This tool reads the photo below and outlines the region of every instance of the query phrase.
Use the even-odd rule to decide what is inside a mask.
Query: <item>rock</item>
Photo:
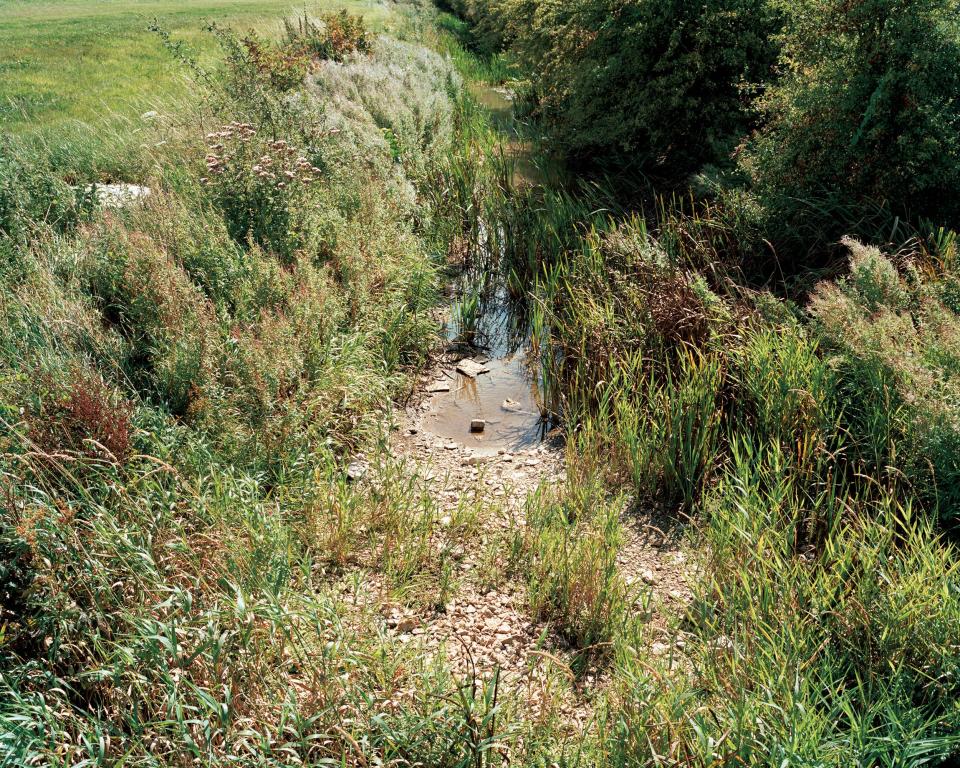
[[[401,633],[408,633],[414,630],[418,626],[418,622],[415,617],[403,617],[396,622],[395,630]]]
[[[459,362],[456,369],[458,372],[470,378],[475,378],[480,375],[489,372],[489,370],[486,366],[471,359],[464,359]]]
[[[735,646],[732,639],[725,635],[719,635],[714,641],[713,646],[719,651],[732,651]]]
[[[347,469],[347,476],[350,481],[356,482],[362,479],[367,473],[369,468],[366,463],[359,461],[355,461],[350,463]]]
[[[654,585],[657,583],[657,579],[655,575],[652,570],[647,569],[641,572],[640,576],[643,582],[648,585]]]
[[[504,400],[501,406],[502,410],[510,412],[514,412],[518,411],[521,407],[521,403],[517,401],[508,398]]]
[[[471,456],[463,462],[464,466],[468,466],[473,467],[481,465],[486,463],[487,459],[483,457]]]
[[[427,386],[426,391],[428,393],[444,393],[449,392],[451,388],[449,382],[443,381],[439,381]]]
[[[654,642],[651,647],[651,653],[656,656],[661,656],[667,653],[671,650],[671,646],[660,642]]]
[[[470,429],[472,433],[481,433],[485,431],[486,421],[478,418],[471,421]]]
[[[446,528],[451,526],[452,522],[452,517],[449,515],[445,515],[439,519],[440,525]]]
[[[458,446],[455,442],[444,443],[443,448],[448,451],[452,451],[457,450]]]
[[[116,184],[92,184],[83,188],[85,192],[95,195],[102,206],[110,208],[121,208],[132,204],[149,196],[152,192],[149,187],[132,184],[118,183]]]

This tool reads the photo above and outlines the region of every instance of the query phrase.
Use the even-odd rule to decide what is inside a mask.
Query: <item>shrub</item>
[[[811,299],[810,309],[833,352],[838,353],[834,363],[843,393],[844,411],[861,456],[881,475],[888,472],[888,465],[903,470],[914,483],[914,492],[936,505],[944,518],[953,519],[960,513],[960,388],[960,316],[941,299],[942,286],[957,279],[949,275],[941,280],[923,280],[914,265],[907,261],[902,272],[878,250],[847,238],[845,243],[852,253],[849,276],[834,283],[820,283]]]
[[[291,263],[295,253],[313,244],[310,217],[318,202],[310,194],[322,171],[284,139],[268,140],[260,137],[255,127],[248,123],[232,123],[207,136],[206,176],[202,180],[208,189],[212,201],[223,214],[229,233],[240,243],[254,243],[273,252],[286,263]]]
[[[92,458],[102,459],[122,465],[130,455],[132,444],[132,406],[118,397],[98,375],[75,367],[70,374],[68,383],[57,382],[48,376],[44,391],[38,399],[39,411],[30,414],[29,436],[41,451],[50,454],[73,453]]]
[[[356,53],[364,54],[370,52],[373,42],[373,36],[366,28],[363,17],[351,14],[345,9],[338,12],[322,13],[319,18],[312,18],[305,13],[284,21],[286,49],[299,52],[315,60],[324,60],[343,61],[349,54]]]
[[[246,49],[251,64],[260,74],[266,78],[272,87],[280,91],[288,91],[301,86],[307,73],[309,60],[306,54],[294,48],[276,46],[260,40],[257,36],[251,33],[241,41]]]
[[[954,0],[875,0],[851,3],[843,0],[776,0],[774,4],[785,17],[780,78],[762,100],[766,123],[744,156],[779,242],[801,254],[844,233],[866,230],[877,208],[886,207],[890,221],[897,215],[915,221],[923,217],[942,223],[954,220],[960,209],[955,191],[960,181],[960,25]]]
[[[776,29],[776,17],[764,0],[711,0],[699,3],[645,0],[627,3],[616,0],[577,0],[563,3],[522,1],[491,7],[483,11],[518,33],[511,46],[530,80],[536,112],[549,135],[548,144],[574,162],[601,163],[623,174],[627,169],[674,176],[688,173],[706,162],[725,159],[750,124],[750,86],[766,81],[777,52],[771,36]]]

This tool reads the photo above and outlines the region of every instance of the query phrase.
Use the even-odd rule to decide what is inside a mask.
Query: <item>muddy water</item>
[[[445,328],[453,357],[471,358],[489,370],[473,378],[457,372],[453,366],[435,385],[450,390],[433,394],[424,421],[424,428],[433,434],[473,448],[479,455],[496,453],[501,450],[515,452],[538,445],[546,436],[548,425],[541,417],[536,379],[528,359],[528,337],[525,326],[512,309],[503,289],[498,289],[480,307],[476,323],[469,334],[456,319],[458,299],[453,298],[450,316]],[[471,432],[471,423],[478,419],[484,422],[483,432]],[[454,297],[460,292],[454,288]]]

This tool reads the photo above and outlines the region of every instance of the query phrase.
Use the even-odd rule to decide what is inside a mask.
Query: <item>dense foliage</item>
[[[757,191],[781,237],[803,242],[804,247],[815,246],[818,236],[835,239],[854,228],[876,208],[887,207],[888,218],[931,219],[938,225],[954,224],[960,211],[960,199],[956,192],[960,179],[960,5],[954,0],[877,0],[870,2],[816,2],[776,3],[785,20],[780,77],[762,101],[766,124],[752,145],[746,162],[755,179]]]
[[[404,766],[494,768],[498,766],[947,765],[960,753],[960,269],[954,232],[919,230],[922,219],[949,221],[957,211],[957,5],[955,0],[702,0],[446,0],[461,20],[433,16],[425,0],[390,7],[394,31],[420,42],[374,35],[360,18],[339,12],[288,19],[278,41],[211,26],[222,53],[213,64],[164,39],[193,76],[197,100],[184,115],[150,118],[159,137],[131,167],[150,168],[150,195],[116,208],[101,202],[91,179],[65,175],[46,148],[0,140],[0,761],[3,765]],[[477,486],[448,506],[433,470],[400,459],[387,433],[438,339],[435,311],[445,268],[456,263],[476,285],[451,310],[461,340],[475,336],[489,294],[517,305],[507,323],[528,341],[541,404],[567,436],[566,478],[549,476],[506,516],[491,497],[484,467],[463,461]],[[386,619],[398,606],[435,619],[464,593],[505,589],[537,638],[520,677],[452,673],[443,645],[429,649]],[[535,183],[515,173],[525,125],[503,135],[463,87],[462,75],[501,82],[511,71],[548,146],[592,173]],[[640,170],[676,185],[698,169],[697,193],[660,195],[643,211],[591,172],[631,175]],[[768,290],[758,256],[842,253],[833,275],[798,257]],[[637,550],[678,575],[679,597],[634,563]]]
[[[767,79],[777,51],[770,35],[776,30],[775,15],[762,0],[712,0],[703,3],[606,0],[579,0],[567,3],[521,2],[499,5],[522,71],[531,78],[531,95],[552,147],[572,161],[601,161],[610,167],[625,166],[630,171],[676,174],[698,169],[701,164],[725,159],[750,124],[749,106],[752,89]]]
[[[368,755],[404,753],[433,766],[471,751],[461,729],[484,701],[464,697],[465,717],[439,704],[452,682],[422,663],[402,674],[389,667],[410,656],[373,632],[341,626],[339,599],[327,580],[383,537],[392,542],[383,564],[395,589],[434,603],[432,572],[442,572],[447,555],[434,534],[434,503],[398,461],[377,459],[377,482],[360,490],[347,483],[345,468],[357,451],[375,445],[392,400],[402,395],[433,341],[437,269],[429,254],[461,226],[459,201],[423,192],[426,179],[442,178],[458,153],[459,77],[438,53],[380,38],[338,62],[315,61],[308,83],[271,78],[276,62],[251,56],[250,41],[220,29],[225,57],[196,85],[208,126],[186,120],[156,157],[150,195],[135,205],[111,210],[79,197],[34,147],[4,141],[0,163],[0,618],[0,763],[10,765],[262,763],[276,749],[284,764],[338,760],[361,740]],[[405,689],[425,698],[397,718],[382,719],[381,705]],[[340,733],[333,742],[306,733]],[[410,733],[397,745],[396,729]],[[386,667],[366,663],[380,655]]]

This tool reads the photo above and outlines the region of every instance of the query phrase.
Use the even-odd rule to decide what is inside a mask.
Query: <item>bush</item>
[[[702,3],[604,0],[577,0],[567,3],[525,1],[490,5],[481,12],[517,33],[511,45],[531,83],[536,112],[548,134],[548,145],[576,163],[600,163],[620,173],[641,171],[674,176],[689,173],[704,163],[725,159],[750,125],[750,86],[766,81],[777,52],[771,36],[776,29],[776,17],[763,0],[711,0]]]
[[[99,376],[75,367],[71,374],[69,384],[60,391],[60,383],[48,376],[45,391],[39,399],[41,411],[30,414],[29,435],[40,451],[50,454],[72,453],[123,464],[130,454],[132,446],[132,406],[117,397]]]
[[[812,296],[810,309],[836,357],[834,361],[844,395],[844,412],[851,425],[850,431],[862,457],[871,463],[873,472],[883,476],[891,466],[903,470],[914,485],[914,492],[937,507],[943,518],[955,521],[960,511],[960,316],[942,298],[958,281],[951,273],[938,280],[923,280],[915,265],[906,260],[902,273],[878,250],[849,239],[845,241],[852,254],[849,277],[834,283],[821,283]]]
[[[315,20],[305,13],[284,21],[286,49],[299,52],[314,60],[324,60],[343,61],[349,54],[356,53],[364,54],[370,52],[373,42],[373,37],[366,28],[363,17],[351,14],[344,9],[337,13],[325,13]]]
[[[309,57],[298,48],[276,46],[261,40],[255,35],[251,33],[240,42],[246,49],[251,65],[275,88],[280,91],[289,91],[302,85],[308,71]]]
[[[274,253],[285,263],[291,263],[296,252],[309,248],[313,257],[320,246],[312,240],[311,215],[319,204],[311,193],[322,171],[284,139],[271,140],[260,137],[254,126],[248,123],[232,123],[209,135],[206,162],[207,176],[201,180],[209,188],[211,200],[222,213],[229,232],[239,243],[254,243]]]
[[[841,0],[776,0],[774,4],[785,17],[780,78],[762,100],[766,124],[750,147],[745,160],[779,241],[802,253],[851,231],[873,236],[867,229],[878,208],[886,207],[885,218],[932,219],[940,223],[954,222],[960,207],[955,191],[960,181],[960,25],[954,0],[875,0],[852,3]]]

